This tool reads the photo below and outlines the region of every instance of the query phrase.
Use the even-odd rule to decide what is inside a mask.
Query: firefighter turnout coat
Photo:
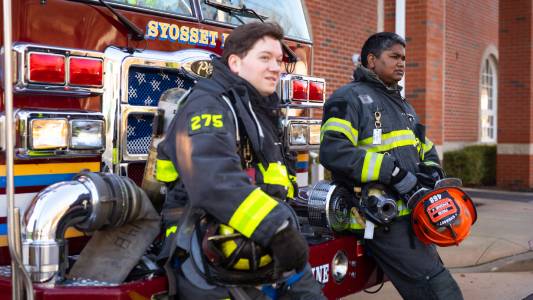
[[[201,208],[221,222],[230,226],[264,246],[268,246],[270,240],[283,223],[290,219],[292,214],[289,207],[280,202],[294,195],[295,187],[280,139],[277,115],[272,111],[278,102],[277,96],[263,97],[247,82],[233,73],[223,64],[217,58],[213,59],[214,69],[212,77],[198,82],[188,97],[180,107],[176,116],[169,128],[165,139],[158,145],[157,178],[176,182],[171,185],[172,189],[167,196],[164,209],[183,205],[189,200],[192,207]]]
[[[396,161],[399,166],[415,174],[418,170],[418,163],[422,161],[431,161],[439,164],[439,159],[433,143],[425,135],[425,128],[421,123],[413,108],[400,94],[400,87],[392,88],[387,88],[377,75],[363,66],[359,66],[354,73],[354,81],[335,91],[325,104],[321,134],[320,160],[323,165],[332,172],[333,179],[350,187],[361,186],[369,182],[380,182],[384,184],[389,184]],[[409,213],[404,205],[399,205],[400,215]]]

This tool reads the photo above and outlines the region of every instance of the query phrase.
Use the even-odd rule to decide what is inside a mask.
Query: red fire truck
[[[141,186],[151,143],[154,120],[159,117],[158,102],[164,92],[172,88],[191,89],[197,79],[209,76],[211,71],[210,56],[221,54],[225,39],[234,27],[260,18],[278,22],[286,30],[286,43],[295,56],[284,63],[285,71],[279,86],[286,144],[297,153],[298,182],[301,187],[299,200],[293,204],[310,245],[310,261],[314,275],[328,298],[339,298],[376,285],[381,278],[373,260],[364,254],[363,245],[352,235],[342,233],[350,221],[349,208],[341,197],[332,197],[334,186],[316,180],[319,168],[315,159],[320,139],[320,116],[326,93],[326,80],[313,76],[311,29],[303,0],[274,1],[182,0],[19,0],[3,2],[3,90],[1,103],[0,208],[0,299],[25,297],[43,299],[167,299],[167,280],[161,272],[132,273],[124,283],[114,284],[87,279],[65,280],[65,275],[88,239],[88,231],[96,229],[82,226],[89,219],[98,224],[98,210],[106,204],[93,177],[74,176],[82,170],[102,174],[115,174],[128,177]],[[144,267],[150,264],[143,258]]]

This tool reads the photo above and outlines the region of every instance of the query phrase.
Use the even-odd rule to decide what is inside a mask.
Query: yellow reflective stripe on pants
[[[179,176],[177,171],[174,166],[171,160],[167,160],[157,159],[156,162],[156,178],[158,181],[165,182],[172,182],[176,180],[177,180],[178,176]]]
[[[358,145],[361,149],[373,152],[384,152],[389,151],[395,148],[403,146],[416,146],[417,140],[414,134],[411,130],[397,130],[382,135],[382,143],[378,145],[373,145],[373,136],[360,141]]]
[[[174,233],[174,235],[177,231],[177,227],[175,224],[174,226],[168,227],[166,230],[165,236],[167,237]]]
[[[321,132],[320,141],[324,140],[323,139],[323,134],[327,131],[333,131],[338,132],[343,134],[351,141],[353,145],[357,145],[358,135],[358,131],[352,127],[351,122],[338,118],[332,117],[327,120],[321,127]]]
[[[361,182],[367,182],[374,181],[378,180],[380,170],[384,155],[379,153],[367,152],[365,156],[361,176]]]
[[[288,174],[287,167],[279,162],[275,162],[273,163],[269,163],[268,167],[266,172],[262,164],[258,164],[260,171],[263,176],[263,182],[267,184],[278,185],[284,186],[287,190],[287,195],[290,199],[294,197],[294,187],[290,179]]]
[[[229,221],[229,225],[247,237],[251,237],[257,227],[263,220],[278,204],[278,202],[265,193],[259,188],[257,188],[248,195],[235,212]]]

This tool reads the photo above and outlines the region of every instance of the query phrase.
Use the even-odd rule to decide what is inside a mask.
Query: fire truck
[[[313,75],[313,44],[310,25],[303,0],[273,1],[244,0],[16,0],[3,2],[2,80],[0,164],[0,299],[135,299],[168,299],[167,278],[147,255],[142,257],[124,282],[118,284],[86,279],[66,279],[69,270],[101,220],[110,201],[99,189],[102,177],[110,189],[123,189],[122,211],[115,207],[111,210],[122,219],[114,225],[126,223],[130,213],[138,204],[130,192],[142,185],[153,136],[154,121],[162,116],[158,105],[162,95],[169,89],[190,89],[198,79],[210,76],[211,57],[222,53],[225,40],[233,28],[243,23],[265,20],[278,22],[286,32],[285,44],[291,57],[285,58],[283,75],[278,88],[285,144],[297,155],[297,179],[300,189],[298,200],[292,203],[301,224],[301,231],[309,242],[312,271],[327,297],[333,299],[349,295],[380,283],[382,276],[372,259],[365,254],[361,241],[344,231],[350,222],[349,207],[342,197],[335,197],[331,184],[317,181],[321,172],[316,156],[320,140],[320,117],[326,93],[326,81]],[[104,174],[114,174],[132,181],[115,181]],[[77,174],[83,170],[87,174],[101,174],[97,176]],[[155,251],[153,244],[146,251]]]

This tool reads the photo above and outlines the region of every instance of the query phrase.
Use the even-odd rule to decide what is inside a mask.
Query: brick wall
[[[396,0],[384,0],[384,31],[391,32],[395,32],[395,27],[396,17],[395,13],[396,5]]]
[[[533,39],[533,3],[529,0],[517,0],[513,1],[501,1],[499,5],[500,39],[500,64],[499,73],[500,77],[499,86],[500,97],[498,108],[499,133],[498,142],[523,149],[512,153],[501,153],[504,151],[498,151],[497,166],[497,185],[504,187],[522,189],[533,189],[533,156],[530,151],[524,149],[530,149],[533,142]]]
[[[439,0],[430,0],[426,1],[416,0],[406,0],[406,75],[405,81],[406,89],[406,97],[415,108],[421,120],[426,126],[426,135],[436,144],[442,144],[443,140],[442,114],[443,100],[443,67],[444,11],[444,3]]]
[[[456,0],[447,0],[446,5],[446,18],[445,89],[444,134],[446,142],[477,142],[479,135],[480,72],[484,53],[490,45],[498,48],[498,0],[472,0],[468,1]]]
[[[314,47],[313,61],[314,66],[312,75],[325,78],[327,83],[327,92],[328,96],[336,89],[343,85],[351,80],[354,67],[352,60],[352,55],[360,52],[362,45],[368,36],[376,32],[377,26],[377,5],[375,0],[348,1],[342,0],[332,0],[327,2],[315,0],[307,0],[306,4],[312,28]]]

